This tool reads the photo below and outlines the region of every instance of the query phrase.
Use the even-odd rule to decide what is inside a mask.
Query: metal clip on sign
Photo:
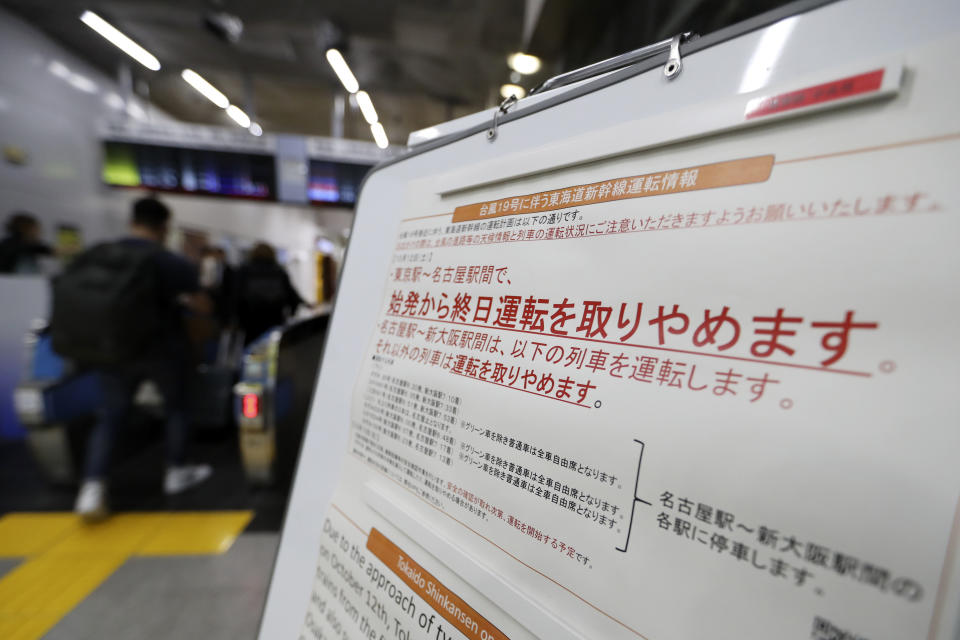
[[[679,48],[681,44],[698,37],[691,32],[683,32],[672,37],[620,55],[568,72],[552,77],[531,91],[530,95],[553,89],[582,80],[629,66],[657,56],[665,52],[669,52],[669,57],[664,72],[667,77],[672,79],[678,75],[682,67],[680,60]],[[675,66],[670,65],[675,62]]]
[[[664,76],[669,80],[673,80],[679,75],[682,70],[682,62],[679,49],[680,45],[689,35],[689,33],[675,35],[669,42],[669,57],[667,62],[663,69]]]
[[[699,36],[691,32],[682,32],[672,37],[638,49],[568,72],[554,76],[531,90],[530,96],[626,67],[654,57],[665,52],[670,53],[662,72],[667,80],[674,80],[682,72],[682,63],[680,51],[680,45]],[[487,131],[487,139],[492,142],[497,138],[500,118],[517,102],[516,96],[510,96],[502,102],[494,115],[493,123]]]
[[[499,120],[500,116],[507,113],[508,109],[518,102],[517,95],[513,94],[502,101],[494,115],[494,116],[491,128],[487,132],[487,137],[488,141],[493,142],[497,137]]]

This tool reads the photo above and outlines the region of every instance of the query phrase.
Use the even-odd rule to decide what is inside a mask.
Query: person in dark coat
[[[275,250],[270,244],[260,242],[256,244],[251,250],[247,261],[238,269],[236,274],[235,315],[238,324],[245,336],[245,344],[250,344],[267,331],[286,322],[305,301],[292,285],[289,275],[277,261]]]
[[[41,226],[33,215],[23,212],[17,212],[10,216],[6,225],[7,236],[0,240],[0,274],[35,274],[40,272],[39,259],[44,256],[49,256],[53,253],[50,247],[40,240]]]

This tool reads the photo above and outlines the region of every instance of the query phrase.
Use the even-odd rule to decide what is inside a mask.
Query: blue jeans
[[[102,369],[98,371],[101,386],[102,402],[95,426],[89,438],[86,458],[85,479],[105,479],[108,475],[112,451],[117,433],[128,417],[136,391],[143,380],[149,379],[155,383],[163,396],[166,415],[166,459],[169,466],[183,465],[189,436],[189,424],[187,416],[187,401],[188,377],[192,374],[188,359],[179,349],[174,348],[164,354],[156,353],[132,363]]]

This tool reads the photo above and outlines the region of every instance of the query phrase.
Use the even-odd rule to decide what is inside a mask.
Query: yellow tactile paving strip
[[[182,513],[158,523],[155,530],[143,542],[137,551],[137,555],[176,555],[221,553],[227,551],[250,520],[252,512],[221,512],[216,514],[202,513]]]
[[[34,640],[39,638],[82,601],[131,556],[215,554],[226,552],[252,518],[251,511],[226,512],[156,513],[133,513],[117,515],[100,524],[86,525],[70,513],[15,513],[0,517],[0,557],[26,557],[25,561],[0,579],[0,637],[4,640]]]

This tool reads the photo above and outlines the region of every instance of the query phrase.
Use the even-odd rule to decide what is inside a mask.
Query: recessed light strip
[[[351,94],[355,94],[356,100],[365,120],[370,124],[372,133],[377,144],[381,148],[386,148],[389,144],[383,125],[378,120],[378,115],[370,97],[366,91],[359,90],[359,83],[350,68],[341,52],[334,47],[326,51],[326,58],[344,87]]]
[[[375,109],[369,94],[365,91],[359,91],[355,94],[357,102],[364,117],[368,124],[372,125],[378,122],[378,115]]]
[[[352,94],[357,92],[359,88],[359,83],[347,64],[342,54],[339,50],[331,48],[327,50],[326,55],[327,60],[340,80],[346,90]]]
[[[159,70],[161,66],[157,58],[97,14],[91,11],[87,10],[81,15],[80,20],[110,42],[148,69],[155,71]]]
[[[242,127],[250,129],[251,124],[251,120],[247,114],[237,106],[231,104],[226,108],[226,112],[229,117]]]
[[[371,125],[371,132],[378,147],[385,150],[389,145],[389,141],[386,135],[383,125],[378,122]]]
[[[196,90],[213,103],[220,108],[226,109],[230,103],[227,97],[210,83],[196,72],[191,69],[184,69],[181,74],[182,78]]]

